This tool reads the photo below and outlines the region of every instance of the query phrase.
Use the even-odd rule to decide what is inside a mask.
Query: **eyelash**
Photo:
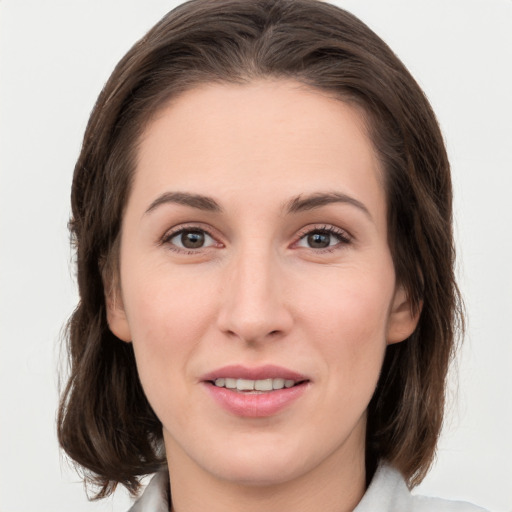
[[[169,249],[180,254],[191,255],[196,255],[203,250],[212,247],[222,248],[224,245],[216,240],[215,236],[206,229],[197,225],[191,225],[189,226],[181,226],[177,229],[166,233],[161,240],[161,245],[167,245]],[[316,226],[304,228],[298,233],[297,240],[291,245],[296,246],[308,236],[316,233],[334,236],[339,242],[335,244],[324,248],[316,248],[308,247],[317,254],[330,253],[339,249],[343,246],[349,245],[352,241],[352,238],[346,231],[331,225],[316,225]],[[202,233],[214,240],[215,244],[208,246],[195,249],[188,249],[177,246],[171,242],[172,239],[186,232],[195,232]]]

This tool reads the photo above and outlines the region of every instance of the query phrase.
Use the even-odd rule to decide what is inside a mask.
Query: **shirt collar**
[[[377,469],[369,487],[354,512],[364,512],[387,511],[392,510],[396,507],[406,505],[410,496],[409,491],[402,476],[399,472],[388,465],[382,463]],[[154,476],[146,488],[141,496],[128,512],[169,512],[170,508],[169,485],[169,476],[167,471],[161,471]]]

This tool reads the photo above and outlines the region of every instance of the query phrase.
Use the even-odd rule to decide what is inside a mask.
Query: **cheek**
[[[216,296],[209,291],[201,288],[199,284],[183,278],[183,273],[161,272],[142,272],[144,279],[138,279],[133,274],[125,279],[123,289],[128,300],[124,303],[132,338],[139,374],[145,390],[151,395],[150,387],[156,393],[163,383],[173,379],[187,370],[186,363],[199,348],[201,341],[212,324],[213,310],[212,298]]]
[[[323,279],[310,279],[310,292],[306,299],[304,293],[294,293],[295,297],[303,297],[300,308],[303,313],[302,320],[309,340],[314,340],[318,351],[323,351],[323,359],[329,366],[331,375],[351,376],[360,380],[367,376],[371,379],[377,379],[386,347],[386,335],[390,305],[394,289],[394,274],[389,272],[364,273],[354,270],[350,272],[346,268]]]
[[[394,288],[394,278],[390,278],[391,273],[366,272],[362,272],[357,269],[343,269],[338,272],[334,271],[324,276],[314,276],[305,283],[303,291],[296,290],[294,294],[296,302],[300,300],[301,304],[299,309],[311,324],[317,319],[317,326],[328,331],[334,335],[336,331],[345,333],[349,339],[357,339],[362,343],[366,338],[369,342],[373,337],[369,335],[377,331],[384,335]]]
[[[164,265],[160,265],[138,271],[135,266],[130,267],[134,270],[123,279],[123,296],[127,298],[125,306],[133,338],[135,342],[172,344],[176,343],[178,338],[189,337],[194,338],[204,327],[204,320],[209,318],[212,314],[212,300],[215,295],[215,286],[211,276],[196,275],[192,276],[184,271],[168,268]]]

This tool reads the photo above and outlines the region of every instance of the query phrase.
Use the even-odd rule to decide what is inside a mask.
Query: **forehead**
[[[180,148],[193,150],[200,147],[201,151],[216,150],[230,142],[245,143],[253,148],[258,142],[268,144],[270,135],[279,135],[279,139],[273,139],[275,145],[279,145],[283,152],[294,136],[297,143],[310,139],[312,144],[324,139],[326,144],[340,142],[340,134],[343,138],[348,132],[358,133],[361,144],[366,146],[368,132],[361,108],[341,100],[329,93],[292,80],[276,79],[263,79],[245,84],[215,83],[202,84],[184,92],[173,98],[153,116],[142,136],[142,142],[150,138],[157,144],[158,132],[166,137],[166,143],[178,145],[187,142]],[[335,126],[345,130],[332,130]]]
[[[361,195],[373,203],[383,194],[380,177],[381,171],[378,159],[368,135],[363,116],[357,108],[327,94],[294,81],[276,80],[264,80],[246,84],[207,84],[188,91],[174,99],[158,112],[148,125],[140,140],[134,184],[133,195],[155,196],[167,188],[210,195],[214,192],[234,196],[246,192],[255,196],[259,193],[275,196],[280,195],[283,201],[290,196],[322,190],[338,190],[356,197]]]

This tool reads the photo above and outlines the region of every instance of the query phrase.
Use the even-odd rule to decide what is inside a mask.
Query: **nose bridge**
[[[271,335],[283,334],[289,329],[291,318],[283,300],[282,277],[277,256],[272,249],[261,244],[249,244],[235,252],[232,257],[226,277],[225,295],[222,299],[221,310],[219,316],[219,325],[221,330],[248,342],[262,340]]]

